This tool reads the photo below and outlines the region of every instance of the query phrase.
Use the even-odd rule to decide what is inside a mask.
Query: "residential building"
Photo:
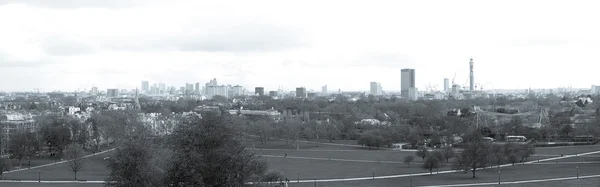
[[[269,91],[269,96],[272,97],[277,97],[278,96],[278,92],[276,91]]]
[[[97,87],[92,87],[91,91],[90,92],[91,95],[97,95],[99,92]]]
[[[370,94],[373,95],[382,95],[382,88],[380,83],[378,82],[371,82],[370,85]]]
[[[264,87],[255,87],[255,95],[262,96],[264,96]]]
[[[304,87],[300,87],[296,88],[296,97],[304,98],[308,96],[307,95],[306,88]]]

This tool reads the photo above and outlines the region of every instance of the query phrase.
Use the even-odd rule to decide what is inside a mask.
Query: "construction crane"
[[[455,73],[452,80],[452,87],[455,83],[456,73]]]

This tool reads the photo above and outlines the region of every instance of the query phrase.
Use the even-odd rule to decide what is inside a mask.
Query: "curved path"
[[[6,171],[3,173],[10,173],[22,171],[26,171],[27,170],[40,168],[54,165],[59,164],[65,163],[70,161],[73,160],[73,159],[69,160],[65,160],[48,164],[41,165],[28,168],[24,168],[15,170]],[[80,158],[87,158],[92,156],[99,155],[115,150],[115,148],[114,148],[100,152],[88,155],[86,155]]]
[[[531,180],[515,181],[511,181],[496,183],[498,182],[488,183],[472,183],[462,184],[444,185],[426,186],[422,186],[425,187],[451,187],[472,186],[489,186],[503,184],[521,184],[530,183],[547,182],[554,181],[573,180],[578,179],[595,178],[600,177],[600,175],[589,175],[589,176],[569,177],[559,178],[541,179]]]
[[[297,183],[303,183],[326,182],[334,182],[355,181],[366,180],[383,179],[400,178],[404,177],[419,176],[425,176],[431,174],[428,172],[426,173],[405,174],[397,175],[382,176],[372,177],[368,177],[346,178],[330,179],[308,180],[301,180],[295,182]],[[564,159],[573,157],[582,156],[600,153],[600,151],[595,151],[593,152],[581,153],[577,155],[567,155],[560,157],[549,158],[532,161],[521,163],[518,165],[534,164],[534,163],[550,161]],[[447,170],[445,171],[439,171],[438,174],[462,172],[458,170]],[[509,167],[513,164],[505,164],[498,166],[494,166],[494,168],[501,167]],[[480,168],[477,170],[481,170],[484,168]],[[252,182],[248,183],[252,185]]]
[[[284,157],[286,156],[274,155],[260,155],[264,157],[279,158],[299,159],[314,160],[321,160],[334,161],[353,162],[375,163],[381,163],[400,164],[405,164],[404,162],[392,161],[380,161],[368,160],[364,160],[344,159],[326,158],[310,157],[306,157],[290,156]],[[413,163],[420,163],[418,162],[410,162]]]

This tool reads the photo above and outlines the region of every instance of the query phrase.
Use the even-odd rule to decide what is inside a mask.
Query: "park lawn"
[[[18,183],[20,182],[14,183],[10,183],[0,182],[0,187],[104,187],[104,184],[80,183]]]
[[[557,155],[561,155],[561,154],[565,155],[569,155],[579,153],[584,153],[589,152],[600,151],[600,145],[586,145],[584,146],[572,146],[552,147],[536,147],[536,154]]]
[[[70,168],[68,163],[62,163],[41,168],[28,170],[5,174],[4,178],[9,180],[13,179],[18,180],[38,180],[38,172],[40,171],[41,180],[47,180],[51,181],[56,180],[74,180],[74,174]],[[97,155],[87,158],[87,163],[83,166],[82,170],[77,173],[77,180],[104,180],[106,177],[108,172],[107,163],[108,162],[102,159],[108,155],[107,154]]]
[[[405,156],[411,155],[415,157],[414,162],[422,162],[422,158],[417,157],[414,152],[393,151],[371,150],[348,150],[344,151],[328,150],[255,150],[256,153],[260,155],[267,155],[284,156],[286,152],[288,156],[301,157],[321,158],[328,159],[328,158],[335,159],[365,160],[374,161],[388,161],[399,162],[403,163]]]
[[[264,149],[273,149],[292,150],[296,150],[295,144],[291,140],[286,144],[286,140],[272,140],[268,141],[266,145],[261,144],[260,140],[254,139],[248,139],[242,142],[247,148]],[[299,149],[302,150],[365,150],[368,148],[359,147],[355,145],[353,146],[330,145],[328,144],[319,143],[319,146],[317,146],[317,143],[311,142],[299,142]]]
[[[600,162],[600,153],[596,153],[598,154],[592,154],[580,156],[571,157],[558,160],[559,164],[561,162]],[[558,161],[554,160],[551,160],[553,161],[545,161],[541,163],[554,163]]]
[[[372,177],[374,168],[375,176],[387,175],[391,175],[428,172],[427,170],[421,168],[421,164],[411,164],[410,166],[406,164],[367,163],[357,162],[346,162],[322,160],[309,160],[285,158],[269,158],[265,157],[265,159],[269,165],[269,170],[281,171],[289,180],[297,180],[299,175],[300,180],[306,179],[310,180],[315,178],[320,179],[344,178],[359,177]],[[444,168],[439,168],[441,170],[450,168],[447,164]]]
[[[331,182],[317,183],[317,186],[333,186],[331,187],[342,186],[410,186],[411,180],[413,186],[428,186],[433,185],[456,184],[481,183],[496,182],[498,181],[498,170],[496,168],[477,171],[477,176],[475,179],[471,178],[471,173],[462,173],[462,172],[443,174],[438,174],[423,176],[408,177],[388,179],[367,180],[357,181]],[[542,179],[569,177],[573,177],[577,176],[577,169],[574,167],[565,167],[565,165],[518,165],[514,167],[507,167],[501,168],[500,176],[502,181],[514,181]],[[581,176],[588,175],[596,175],[600,174],[600,170],[596,169],[600,166],[600,164],[592,164],[579,167],[579,173]],[[293,183],[289,186],[295,187],[314,186],[314,183]],[[529,186],[528,184],[524,184],[525,186]]]

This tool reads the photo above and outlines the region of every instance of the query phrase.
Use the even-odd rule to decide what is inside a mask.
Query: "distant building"
[[[600,86],[594,85],[592,85],[591,92],[593,94],[600,94]]]
[[[142,91],[147,93],[148,92],[150,91],[150,86],[149,81],[142,81]]]
[[[91,95],[97,95],[99,92],[97,87],[92,87],[91,91],[90,92]]]
[[[166,87],[167,86],[163,83],[159,83],[159,87],[158,85],[159,89],[160,94],[161,93],[163,93],[167,92]]]
[[[409,88],[408,92],[408,96],[407,98],[411,100],[417,100],[419,97],[418,89],[413,87],[414,88]]]
[[[255,95],[262,96],[264,96],[264,87],[255,87]]]
[[[450,87],[449,83],[449,79],[447,78],[445,78],[444,81],[444,92],[448,93],[450,90],[448,89],[450,89],[449,85]]]
[[[119,90],[117,89],[107,89],[107,97],[118,97],[119,95]]]
[[[308,96],[307,95],[306,88],[304,87],[300,87],[296,88],[296,97],[304,98]]]
[[[200,89],[200,83],[198,82],[195,83],[194,93],[196,94],[200,94],[201,92],[200,91],[201,87]]]
[[[269,96],[272,97],[277,97],[278,96],[278,92],[276,91],[269,91]]]
[[[194,84],[188,83],[186,83],[185,95],[186,94],[192,94],[194,91]]]
[[[452,86],[452,94],[451,94],[455,99],[459,99],[460,90],[459,85],[455,84],[453,85]]]
[[[234,96],[239,96],[244,95],[244,90],[242,86],[238,85],[232,87],[233,95]]]
[[[322,86],[322,94],[327,94],[328,93],[328,89],[327,85],[323,85],[325,86]]]
[[[375,96],[382,95],[382,88],[380,83],[378,82],[371,82],[370,85],[370,94],[373,95],[377,95]]]
[[[415,70],[413,69],[402,69],[401,72],[401,97],[405,98],[409,98],[409,89],[412,88],[416,88],[415,79]]]

